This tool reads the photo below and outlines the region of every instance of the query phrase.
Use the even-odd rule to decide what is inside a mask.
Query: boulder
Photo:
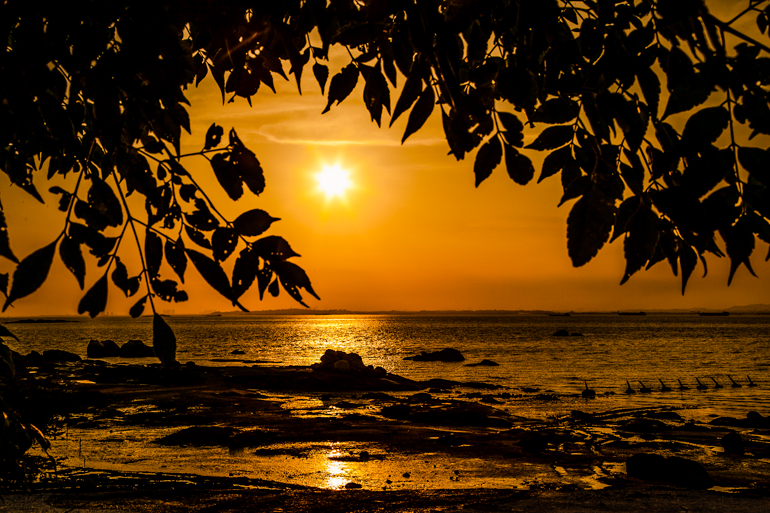
[[[483,359],[483,360],[477,363],[469,364],[464,365],[467,366],[472,367],[479,366],[499,366],[499,364],[491,360],[487,359]]]
[[[120,348],[114,341],[110,340],[100,341],[91,339],[87,347],[87,358],[95,358],[114,357],[119,356]]]
[[[565,337],[570,336],[570,332],[568,330],[562,329],[557,331],[551,336],[561,337]]]
[[[446,348],[439,351],[428,353],[424,351],[419,355],[404,358],[404,360],[421,361],[432,361],[453,362],[464,361],[465,359],[463,355],[458,350],[450,348]]]
[[[42,355],[42,359],[49,361],[55,361],[74,362],[81,361],[81,357],[79,355],[63,350],[52,349],[50,350],[44,350]]]
[[[333,366],[334,371],[341,373],[346,373],[344,374],[350,373],[350,365],[348,361],[344,360],[341,359],[336,361]]]
[[[236,349],[230,352],[232,353],[229,354],[236,355],[245,355],[245,351],[237,349]]]
[[[153,357],[154,355],[153,347],[147,346],[142,340],[130,340],[120,347],[119,357],[130,358]]]
[[[721,438],[720,443],[724,449],[726,453],[732,454],[741,455],[745,454],[745,450],[744,443],[742,438],[737,432],[731,431]]]
[[[683,458],[674,456],[666,458],[660,455],[639,453],[627,458],[626,466],[628,476],[647,481],[655,481],[677,486],[698,489],[706,489],[713,486],[713,481],[704,467],[697,462]]]

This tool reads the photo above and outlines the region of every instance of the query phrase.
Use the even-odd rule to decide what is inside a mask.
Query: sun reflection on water
[[[335,443],[331,446],[324,463],[326,467],[322,470],[327,474],[323,487],[330,489],[342,489],[349,481],[349,469],[347,463],[336,459],[342,456],[342,452],[337,447]]]

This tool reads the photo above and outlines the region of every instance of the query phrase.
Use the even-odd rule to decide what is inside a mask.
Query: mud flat
[[[57,461],[27,484],[28,494],[8,487],[0,511],[17,511],[28,505],[64,511],[405,511],[594,511],[598,510],[711,511],[758,511],[770,496],[770,421],[765,412],[748,412],[745,418],[718,418],[694,423],[685,412],[662,407],[596,411],[595,402],[582,401],[583,409],[543,418],[519,416],[534,403],[575,400],[536,390],[442,380],[415,381],[387,373],[345,373],[307,367],[242,366],[226,367],[111,365],[95,359],[81,362],[48,362],[19,372],[26,387],[36,383],[45,388],[50,405],[63,413],[50,455]]]

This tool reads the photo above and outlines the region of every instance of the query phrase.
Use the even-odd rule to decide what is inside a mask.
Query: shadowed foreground
[[[67,412],[64,426],[51,451],[58,468],[47,468],[28,484],[32,496],[12,492],[0,506],[0,511],[45,511],[54,508],[70,511],[405,511],[554,511],[639,510],[756,511],[770,494],[770,478],[768,474],[770,419],[756,413],[742,419],[718,418],[707,424],[688,422],[669,408],[648,408],[589,413],[574,410],[570,415],[543,420],[515,416],[520,406],[537,401],[560,401],[559,397],[481,383],[459,383],[436,379],[421,383],[390,374],[352,375],[300,367],[183,367],[172,370],[134,365],[111,366],[99,361],[73,362],[37,362],[25,379],[48,387],[51,404]],[[734,443],[723,442],[729,433]]]

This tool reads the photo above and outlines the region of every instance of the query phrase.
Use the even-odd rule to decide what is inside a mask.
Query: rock
[[[342,373],[350,373],[350,365],[348,361],[346,360],[338,360],[334,363],[333,367],[334,371]]]
[[[120,347],[119,356],[125,358],[153,357],[154,355],[153,347],[147,346],[142,340],[130,340]]]
[[[446,348],[439,351],[428,353],[424,351],[419,355],[404,358],[404,360],[421,361],[432,361],[453,362],[464,361],[465,359],[463,355],[458,350],[450,348]]]
[[[585,336],[583,334],[578,332],[575,332],[570,334],[571,337],[581,337]]]
[[[731,431],[721,438],[720,443],[724,449],[726,453],[732,454],[741,455],[745,454],[745,450],[744,443],[742,438],[737,432]]]
[[[453,447],[462,445],[467,443],[466,438],[450,433],[450,434],[439,436],[437,443],[441,445],[449,446]]]
[[[656,419],[645,418],[641,419],[633,419],[621,425],[621,429],[628,431],[639,433],[658,433],[658,432],[670,430],[670,427],[665,423]]]
[[[51,361],[55,361],[74,362],[81,361],[81,357],[79,355],[63,350],[52,349],[50,350],[44,350],[42,356],[43,360]]]
[[[570,336],[569,330],[561,329],[552,334],[552,336],[561,337],[565,337]]]
[[[694,461],[675,456],[667,458],[656,454],[647,454],[641,453],[630,456],[626,461],[627,474],[631,477],[648,481],[656,481],[678,486],[697,489],[705,489],[713,486],[713,481],[703,466]]]
[[[100,341],[91,339],[87,347],[87,358],[96,358],[115,357],[119,356],[120,348],[114,341],[110,340]]]
[[[472,367],[479,366],[499,366],[499,364],[491,360],[487,359],[483,359],[483,360],[477,363],[469,364],[464,365],[467,366]]]
[[[236,355],[244,355],[246,354],[245,351],[237,349],[234,350],[230,352],[232,353],[229,354]]]
[[[362,485],[358,483],[352,482],[350,482],[345,485],[345,489],[361,489],[362,487]]]

